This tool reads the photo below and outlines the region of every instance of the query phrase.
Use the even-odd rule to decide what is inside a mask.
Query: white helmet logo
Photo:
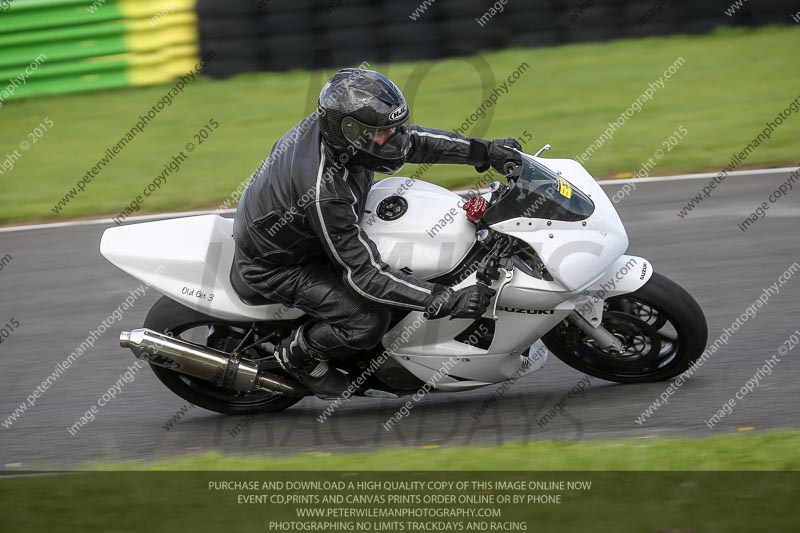
[[[390,121],[391,120],[396,120],[403,116],[407,111],[407,107],[406,105],[402,105],[391,113],[389,116]]]

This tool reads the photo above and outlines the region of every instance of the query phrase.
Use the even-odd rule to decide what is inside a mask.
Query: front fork
[[[585,334],[590,338],[594,340],[601,349],[607,350],[619,353],[623,352],[623,346],[619,339],[617,338],[604,327],[601,324],[596,327],[591,324],[578,312],[573,310],[566,319],[571,322],[579,328]]]

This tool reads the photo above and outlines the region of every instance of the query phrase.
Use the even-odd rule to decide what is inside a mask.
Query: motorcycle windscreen
[[[518,180],[509,182],[509,190],[493,205],[489,208],[484,216],[486,223],[490,225],[507,220],[522,217],[572,222],[584,220],[594,213],[595,206],[591,199],[582,191],[548,168],[525,154],[521,154],[522,162],[522,170]]]

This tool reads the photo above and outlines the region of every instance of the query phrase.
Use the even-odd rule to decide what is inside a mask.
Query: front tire
[[[246,393],[221,388],[208,381],[176,372],[167,368],[150,364],[151,368],[160,381],[172,392],[192,404],[217,413],[232,415],[250,414],[280,411],[293,405],[303,398],[290,397],[275,392],[262,390]],[[169,334],[205,345],[211,338],[216,343],[236,344],[235,333],[247,325],[238,325],[213,318],[186,307],[165,296],[158,300],[150,310],[144,322],[144,327],[163,334]],[[197,335],[198,328],[200,336],[205,338],[193,339],[188,336],[191,331]],[[201,332],[205,327],[209,333],[213,327],[217,329],[211,336]],[[214,347],[226,351],[224,346],[215,345]]]
[[[683,373],[701,356],[706,345],[708,334],[707,324],[703,311],[691,295],[676,283],[654,272],[649,281],[635,292],[606,299],[602,325],[624,343],[626,349],[621,353],[610,352],[599,347],[574,325],[563,322],[545,335],[542,340],[551,352],[568,365],[591,376],[610,381],[625,383],[637,383],[663,381]]]

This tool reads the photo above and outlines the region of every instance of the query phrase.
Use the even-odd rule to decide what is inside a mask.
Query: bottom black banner
[[[3,531],[202,532],[383,532],[602,531],[703,532],[722,531],[796,531],[800,518],[796,505],[800,496],[799,473],[767,472],[379,472],[331,471],[327,472],[61,472],[0,475],[0,521]]]

